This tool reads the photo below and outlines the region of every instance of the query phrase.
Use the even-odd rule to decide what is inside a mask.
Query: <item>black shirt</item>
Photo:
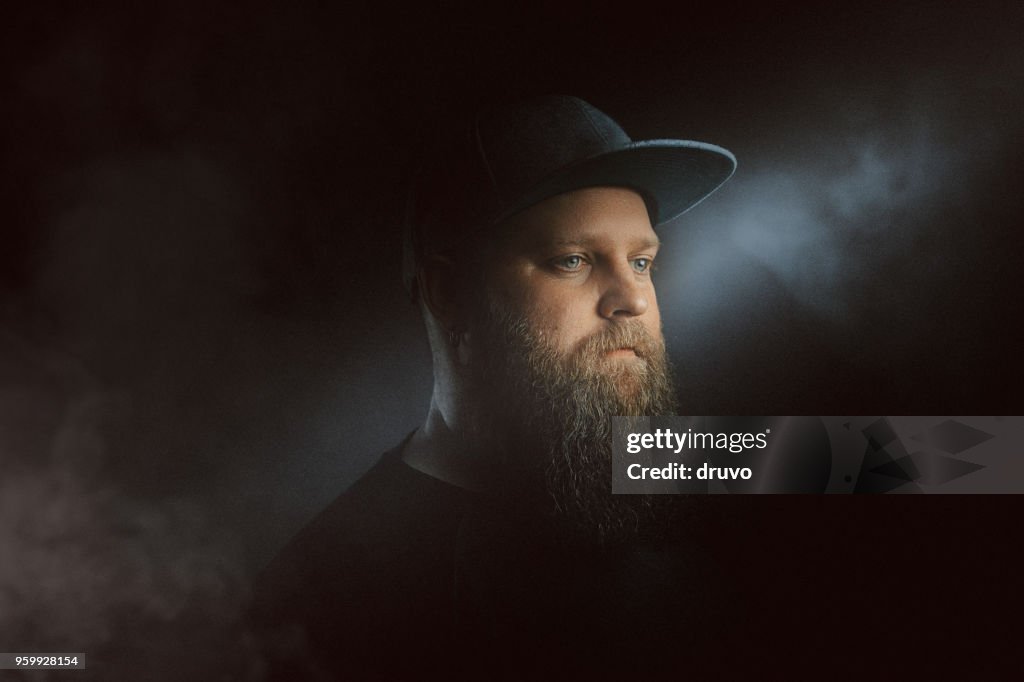
[[[648,677],[658,672],[670,677],[695,669],[689,654],[722,639],[724,601],[712,566],[697,545],[677,541],[668,546],[632,546],[609,550],[570,546],[521,513],[413,469],[401,460],[401,446],[384,454],[379,463],[297,535],[270,565],[257,586],[257,611],[277,679],[554,679]]]

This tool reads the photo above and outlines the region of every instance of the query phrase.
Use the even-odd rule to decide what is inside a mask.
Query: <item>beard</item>
[[[612,416],[676,415],[677,406],[671,369],[661,334],[655,337],[636,318],[612,324],[568,352],[560,350],[526,318],[491,301],[481,333],[480,351],[487,353],[475,366],[473,385],[484,417],[479,425],[488,443],[499,443],[495,453],[509,499],[530,511],[541,511],[563,537],[590,544],[610,545],[657,533],[658,521],[667,518],[663,511],[672,496],[612,495]],[[633,348],[637,358],[609,358],[607,353],[622,348]]]

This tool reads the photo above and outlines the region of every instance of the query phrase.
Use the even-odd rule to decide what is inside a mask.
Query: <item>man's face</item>
[[[546,340],[547,345],[563,354],[576,353],[587,340],[617,325],[642,326],[652,339],[662,340],[661,320],[650,272],[660,244],[650,222],[645,204],[639,194],[623,188],[599,187],[579,190],[551,198],[511,218],[487,265],[486,277],[493,296],[513,310],[520,311],[534,332]],[[604,352],[600,361],[609,365],[638,363],[637,348],[623,347]]]
[[[483,260],[484,290],[476,325],[471,330],[473,400],[481,420],[481,433],[499,459],[497,463],[507,480],[518,480],[527,485],[522,498],[529,499],[529,491],[546,492],[556,514],[584,536],[604,540],[625,534],[644,514],[651,501],[611,495],[611,418],[616,415],[661,415],[675,413],[675,398],[650,271],[659,246],[641,197],[625,189],[594,188],[555,197],[513,218]]]

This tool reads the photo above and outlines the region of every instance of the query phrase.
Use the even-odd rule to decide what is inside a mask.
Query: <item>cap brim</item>
[[[546,178],[525,193],[523,197],[499,216],[500,220],[553,196],[578,189],[599,186],[617,186],[635,190],[645,199],[653,226],[662,225],[681,215],[698,204],[722,185],[735,172],[736,162],[732,152],[712,144],[681,140],[650,140],[630,143],[622,148],[579,161]]]

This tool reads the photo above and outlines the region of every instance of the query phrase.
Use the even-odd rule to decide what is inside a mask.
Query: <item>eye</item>
[[[631,263],[634,270],[639,273],[646,273],[653,269],[653,259],[644,257],[632,259]]]
[[[576,254],[572,254],[554,259],[551,263],[558,269],[569,272],[577,272],[587,263],[583,256]]]

